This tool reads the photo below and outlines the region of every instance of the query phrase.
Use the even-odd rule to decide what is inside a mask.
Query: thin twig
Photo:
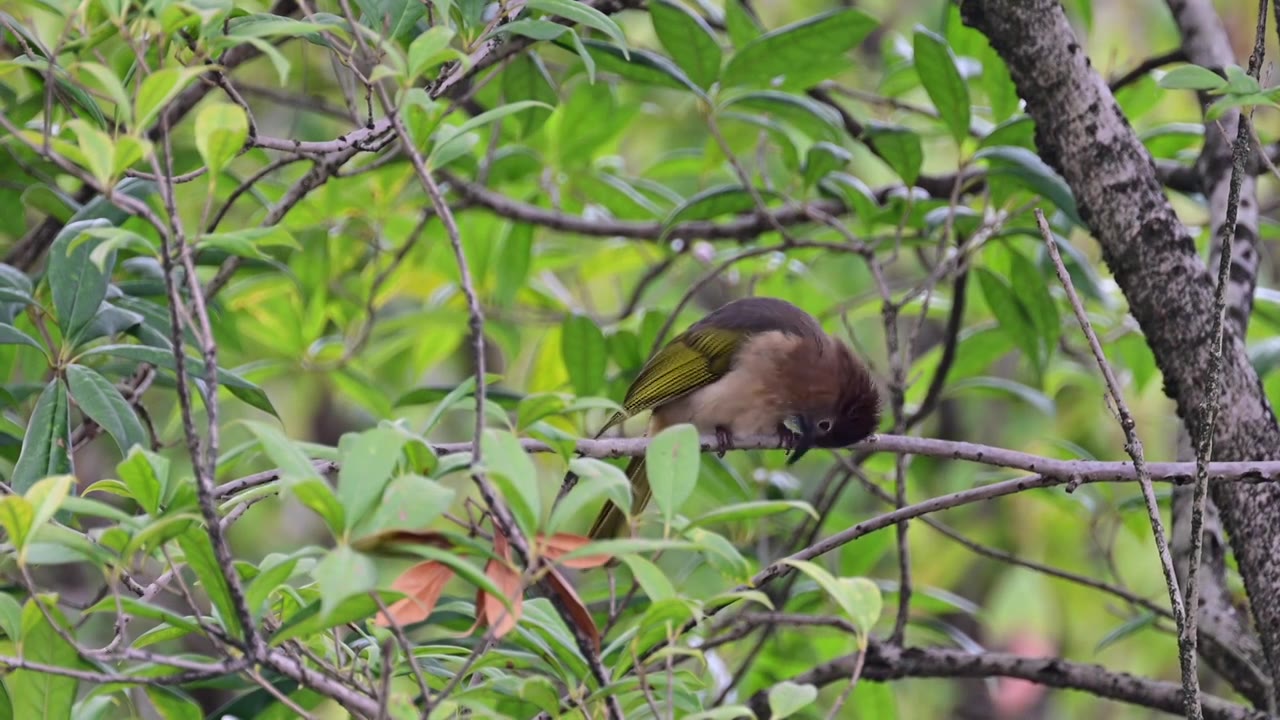
[[[1200,701],[1200,691],[1194,643],[1189,643],[1186,633],[1189,622],[1179,587],[1160,512],[1133,417],[1126,404],[1119,384],[1099,342],[1061,257],[1054,237],[1042,212],[1037,208],[1035,212],[1037,222],[1060,280],[1102,373],[1126,440],[1125,448],[1132,459],[1144,499],[1156,546],[1170,599],[1171,608],[1179,635],[1179,654],[1186,711],[1189,720],[1198,720],[1203,717]]]
[[[1179,626],[1185,637],[1179,640],[1194,663],[1198,650],[1198,611],[1200,603],[1200,575],[1208,486],[1207,465],[1212,456],[1214,435],[1220,403],[1223,367],[1224,320],[1242,185],[1245,173],[1245,167],[1251,153],[1251,135],[1250,126],[1253,110],[1253,106],[1239,113],[1237,135],[1232,152],[1232,161],[1225,220],[1221,230],[1219,264],[1215,292],[1208,375],[1207,397],[1197,413],[1200,419],[1196,429],[1195,450],[1197,471],[1193,494],[1190,529],[1191,540],[1187,573],[1186,606],[1188,610],[1185,626]],[[1267,0],[1259,0],[1255,45],[1249,64],[1249,74],[1258,80],[1265,51],[1265,36],[1267,20]],[[1201,716],[1198,696],[1194,702],[1188,697],[1187,717],[1192,720]],[[1199,690],[1198,684],[1186,687],[1188,693]]]

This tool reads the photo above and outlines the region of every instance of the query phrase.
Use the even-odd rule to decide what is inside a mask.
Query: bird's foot
[[[715,426],[715,434],[717,442],[717,456],[723,458],[727,450],[732,448],[733,444],[733,436],[730,430],[722,426]]]
[[[778,431],[780,442],[780,447],[785,450],[790,454],[796,448],[800,435],[784,425],[780,423],[778,426]]]

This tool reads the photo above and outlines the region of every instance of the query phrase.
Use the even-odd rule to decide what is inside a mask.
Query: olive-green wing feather
[[[730,370],[735,355],[747,336],[744,332],[719,328],[695,326],[672,340],[647,363],[629,389],[623,404],[624,410],[615,414],[598,433],[597,437],[616,424],[630,417],[674,400],[717,380]]]
[[[627,514],[622,512],[612,501],[606,501],[588,533],[588,537],[595,539],[613,539],[619,537],[627,521]],[[632,504],[631,515],[635,515],[644,509],[651,497],[651,489],[648,482],[645,458],[641,456],[631,458],[625,472],[632,485]]]

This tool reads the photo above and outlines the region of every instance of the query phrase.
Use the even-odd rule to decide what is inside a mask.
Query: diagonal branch
[[[1037,223],[1060,281],[1065,289],[1068,299],[1102,373],[1106,387],[1126,439],[1126,450],[1132,459],[1139,481],[1169,597],[1171,609],[1178,632],[1179,653],[1185,709],[1188,720],[1201,720],[1203,714],[1200,704],[1200,691],[1196,658],[1196,645],[1193,637],[1195,622],[1188,619],[1164,528],[1160,510],[1146,464],[1142,443],[1138,436],[1135,421],[1127,406],[1120,386],[1102,348],[1059,252],[1056,241],[1041,210],[1037,208],[1035,212]]]

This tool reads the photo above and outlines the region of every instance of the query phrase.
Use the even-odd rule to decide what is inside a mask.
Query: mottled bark
[[[1254,702],[1264,701],[1271,694],[1270,687],[1258,686],[1258,669],[1266,667],[1261,649],[1248,627],[1247,620],[1233,602],[1225,584],[1226,550],[1221,521],[1216,505],[1210,501],[1206,508],[1200,575],[1200,605],[1197,616],[1202,636],[1201,655],[1214,669]],[[1230,273],[1226,290],[1226,322],[1238,337],[1245,338],[1261,259],[1257,247],[1259,219],[1255,179],[1251,172],[1242,179]],[[1206,122],[1203,147],[1195,168],[1209,209],[1211,239],[1209,268],[1219,267],[1231,174],[1233,132],[1239,121],[1239,110],[1231,110],[1217,120]],[[1235,62],[1229,37],[1212,3],[1207,0],[1166,0],[1181,35],[1183,55],[1192,63],[1218,69]],[[1186,587],[1191,548],[1192,487],[1184,486],[1173,490],[1171,545],[1181,587]],[[1178,460],[1195,459],[1187,424],[1178,429]],[[1224,405],[1219,412],[1219,422],[1231,423],[1232,408]],[[1205,108],[1217,98],[1201,92],[1200,101]]]
[[[1182,711],[1181,687],[1176,683],[1155,681],[1108,670],[1100,666],[1051,658],[1035,658],[996,652],[973,653],[947,648],[900,648],[872,640],[862,663],[859,682],[896,680],[903,678],[981,678],[1004,677],[1018,678],[1046,686],[1083,690],[1097,696],[1176,714]],[[856,654],[834,659],[794,678],[795,682],[822,685],[848,680],[859,661]],[[1204,695],[1202,699],[1205,720],[1266,720],[1267,715],[1211,695]],[[768,717],[767,693],[762,691],[751,698],[750,705],[759,717]]]
[[[1102,78],[1092,68],[1058,3],[1053,0],[961,0],[964,21],[984,33],[1005,61],[1037,127],[1036,140],[1041,156],[1063,176],[1074,192],[1080,214],[1101,246],[1104,259],[1122,289],[1163,374],[1166,394],[1176,402],[1179,418],[1190,420],[1207,397],[1205,380],[1212,342],[1213,282],[1188,233],[1165,198],[1151,158],[1137,138]],[[1251,487],[1214,487],[1212,495],[1222,514],[1245,583],[1273,682],[1280,653],[1280,538],[1280,486],[1260,485]],[[1214,441],[1216,457],[1223,459],[1259,459],[1280,456],[1280,430],[1236,328],[1228,324],[1224,345],[1221,407],[1229,411],[1217,425]]]

